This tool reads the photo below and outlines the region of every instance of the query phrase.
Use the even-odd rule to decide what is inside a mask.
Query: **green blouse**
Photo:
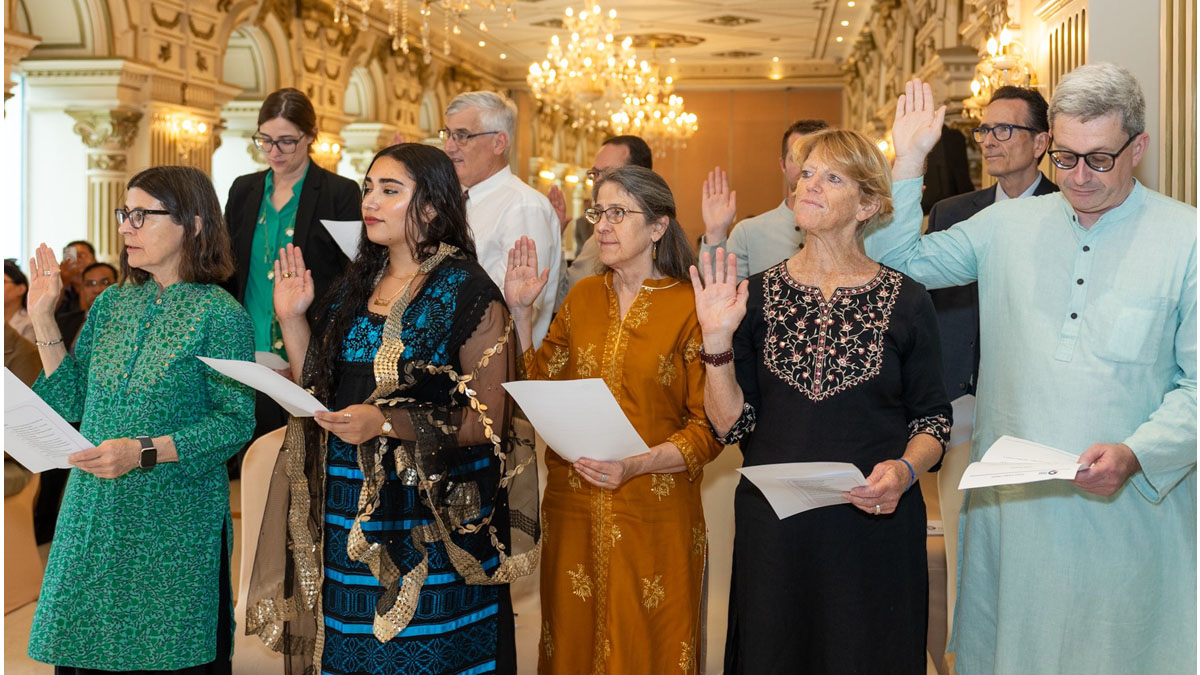
[[[159,292],[156,283],[114,285],[96,300],[81,331],[74,356],[67,356],[51,376],[40,375],[33,389],[69,421],[81,421],[81,433],[92,442],[141,435],[173,437],[179,456],[178,463],[163,463],[150,470],[135,469],[117,479],[102,479],[77,469],[71,469],[30,638],[29,655],[38,661],[80,668],[119,670],[170,670],[207,663],[215,658],[223,535],[227,557],[233,546],[226,461],[250,439],[255,424],[253,391],[211,370],[194,356],[252,360],[251,324],[244,310],[227,292],[215,286],[179,282]]]
[[[279,250],[293,241],[295,221],[301,193],[310,162],[304,173],[292,189],[292,196],[278,212],[271,201],[274,188],[273,171],[266,172],[263,196],[251,244],[250,267],[245,294],[245,306],[253,323],[255,350],[275,353],[286,359],[286,352],[283,347],[282,338],[274,313],[273,302],[273,273]]]

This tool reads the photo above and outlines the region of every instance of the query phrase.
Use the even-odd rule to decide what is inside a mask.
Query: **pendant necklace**
[[[407,282],[395,293],[385,299],[381,294],[372,302],[377,306],[387,306],[398,296],[408,290],[416,276],[416,272],[414,274],[407,277]],[[402,278],[391,275],[386,275],[395,278]]]

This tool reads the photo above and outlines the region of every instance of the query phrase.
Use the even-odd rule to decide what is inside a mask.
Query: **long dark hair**
[[[131,178],[125,190],[139,188],[163,204],[164,209],[169,211],[172,222],[183,229],[179,275],[182,282],[215,283],[228,279],[234,271],[231,243],[217,196],[208,176],[196,168],[184,166],[158,166],[144,170]],[[127,252],[123,249],[120,256],[121,284],[131,280],[135,285],[143,283],[151,278],[150,272],[129,266]],[[194,225],[198,216],[201,224],[198,233]]]
[[[415,260],[424,261],[435,253],[442,242],[456,246],[465,259],[476,260],[476,249],[466,218],[466,211],[459,181],[452,162],[440,149],[416,143],[406,143],[387,147],[377,153],[370,166],[381,157],[389,157],[399,162],[415,182],[407,213],[405,235]],[[315,314],[325,329],[313,332],[316,348],[310,384],[315,388],[317,397],[328,402],[335,386],[335,367],[340,355],[340,345],[355,318],[366,304],[389,261],[389,248],[369,241],[364,228],[355,257],[317,305]]]
[[[653,171],[639,166],[629,165],[605,170],[593,186],[593,202],[596,203],[600,186],[608,182],[618,185],[636,201],[648,225],[664,216],[668,217],[668,224],[657,243],[657,253],[653,264],[656,270],[665,276],[685,281],[690,280],[689,268],[697,263],[696,253],[688,241],[676,216],[676,207],[672,192],[663,178]]]

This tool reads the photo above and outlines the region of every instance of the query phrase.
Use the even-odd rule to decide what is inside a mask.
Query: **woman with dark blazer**
[[[272,303],[273,265],[280,250],[290,243],[303,248],[318,298],[342,272],[348,261],[320,221],[361,219],[361,195],[358,183],[321,168],[308,157],[318,133],[314,106],[302,92],[288,87],[271,93],[260,108],[254,143],[263,152],[270,169],[239,177],[233,182],[225,208],[225,219],[230,232],[236,270],[224,287],[245,306],[254,324],[255,350],[274,353],[287,358]],[[287,418],[280,407],[261,393],[256,400],[256,437],[285,424]]]

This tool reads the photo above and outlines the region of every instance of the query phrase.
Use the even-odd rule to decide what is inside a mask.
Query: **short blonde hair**
[[[860,235],[890,217],[893,211],[890,164],[874,143],[858,132],[841,129],[827,129],[799,138],[792,148],[792,161],[801,167],[810,155],[819,152],[834,169],[857,183],[865,201],[878,201],[879,207],[875,214],[859,224],[857,231]]]

